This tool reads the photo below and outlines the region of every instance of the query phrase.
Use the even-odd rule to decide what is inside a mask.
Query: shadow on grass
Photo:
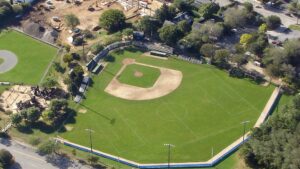
[[[106,55],[108,56],[104,57],[104,61],[109,62],[115,62],[116,58],[115,57],[111,55]]]
[[[91,108],[82,104],[79,105],[81,106],[92,112],[101,117],[109,121],[110,123],[110,124],[114,125],[116,123],[116,119],[115,118],[111,118],[102,114]]]
[[[76,111],[72,109],[68,109],[66,115],[62,116],[57,120],[50,124],[48,124],[42,121],[39,121],[35,123],[29,124],[25,124],[17,126],[17,130],[22,133],[27,134],[32,134],[35,132],[32,130],[38,130],[42,132],[47,134],[51,134],[57,131],[58,132],[65,132],[67,131],[64,125],[68,124],[72,124],[76,123],[76,121],[75,117],[77,116],[77,112]]]

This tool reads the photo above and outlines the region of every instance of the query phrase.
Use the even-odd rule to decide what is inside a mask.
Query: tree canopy
[[[178,29],[176,25],[169,25],[162,27],[159,31],[159,36],[161,40],[167,44],[172,45],[176,44],[176,43],[182,36],[182,31],[181,33],[179,29]]]
[[[298,169],[300,165],[299,159],[300,155],[300,97],[298,94],[289,104],[284,106],[279,112],[275,112],[260,128],[255,128],[251,134],[251,139],[243,146],[242,150],[242,154],[246,162],[250,167],[272,169]]]
[[[73,14],[67,14],[69,15],[65,15],[65,21],[67,26],[72,28],[73,30],[78,24],[79,26],[80,22],[77,16]]]
[[[125,20],[126,18],[123,12],[119,10],[115,9],[110,9],[106,11],[101,14],[99,21],[100,26],[109,31],[112,32],[120,30],[125,26]]]
[[[241,27],[245,25],[247,18],[246,12],[244,10],[236,8],[228,8],[224,13],[224,20],[225,24],[229,26],[234,28],[237,27]]]

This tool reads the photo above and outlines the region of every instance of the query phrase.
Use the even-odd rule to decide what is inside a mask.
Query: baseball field
[[[86,93],[86,99],[77,107],[78,113],[74,122],[66,127],[68,131],[60,134],[60,136],[70,141],[86,146],[90,145],[87,129],[93,129],[92,136],[93,148],[107,153],[143,163],[167,162],[167,148],[164,144],[169,143],[175,145],[171,151],[171,162],[188,162],[205,161],[243,135],[243,126],[241,122],[245,120],[251,120],[246,129],[249,130],[253,126],[263,109],[274,88],[273,86],[264,87],[246,79],[238,79],[229,77],[227,73],[208,65],[201,65],[193,64],[171,57],[167,60],[158,59],[143,55],[141,51],[134,49],[129,49],[111,53],[111,60],[100,74],[93,77],[93,84]],[[156,93],[165,92],[161,97],[145,98],[142,93],[139,97],[133,97],[128,93],[119,97],[106,88],[117,89],[120,85],[142,92],[146,92],[154,88]],[[164,81],[159,81],[164,74]]]
[[[12,56],[6,57],[7,61],[2,59],[0,59],[0,81],[4,81],[20,83],[29,84],[38,84],[43,76],[49,64],[57,52],[57,48],[51,46],[47,44],[41,42],[23,34],[15,31],[10,30],[8,31],[2,31],[0,34],[0,54],[5,54],[9,52],[11,55],[16,57],[15,60],[10,59]],[[17,62],[14,64],[9,62]],[[2,73],[1,69],[4,69]],[[0,56],[1,58],[5,56]]]

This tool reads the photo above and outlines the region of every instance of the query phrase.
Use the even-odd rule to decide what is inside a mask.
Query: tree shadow
[[[76,167],[74,163],[70,158],[63,156],[55,154],[50,155],[46,156],[46,160],[47,162],[52,164],[54,166],[60,169],[76,168],[74,167]]]
[[[116,58],[115,57],[111,55],[107,55],[106,58],[105,56],[103,60],[107,62],[115,62]]]
[[[111,118],[104,115],[89,107],[79,103],[81,106],[94,113],[107,120],[111,123],[110,124],[114,125],[116,123],[116,119],[115,118]]]
[[[32,134],[33,132],[32,128],[30,126],[26,125],[20,125],[16,127],[17,130],[22,133],[27,134]]]
[[[1,138],[0,140],[0,144],[2,144],[6,146],[11,146],[11,140],[6,138]]]
[[[11,167],[10,165],[9,169],[22,169],[22,166],[17,162],[15,162]]]

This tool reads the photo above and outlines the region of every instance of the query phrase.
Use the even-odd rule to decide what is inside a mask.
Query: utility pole
[[[94,152],[93,151],[92,137],[92,132],[95,132],[93,130],[89,128],[90,129],[84,129],[89,132],[89,136],[90,146],[90,153]]]
[[[243,124],[244,128],[243,126],[243,142],[242,142],[244,145],[244,140],[246,129],[246,124],[250,122],[251,121],[244,121],[240,124]]]
[[[170,165],[171,155],[171,147],[176,147],[174,145],[170,144],[165,144],[163,145],[168,147],[168,169],[170,169]]]

